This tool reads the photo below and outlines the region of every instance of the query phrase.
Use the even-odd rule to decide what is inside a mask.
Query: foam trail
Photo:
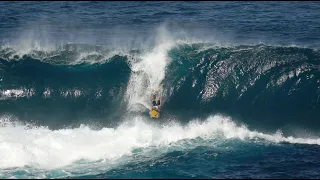
[[[96,161],[102,159],[113,162],[125,155],[129,156],[132,155],[132,150],[138,148],[158,147],[160,154],[154,154],[151,156],[157,156],[166,152],[169,148],[159,148],[169,146],[180,141],[179,149],[189,149],[198,145],[197,144],[185,145],[182,140],[194,139],[199,137],[205,140],[201,143],[206,143],[205,139],[214,139],[219,142],[221,139],[227,139],[234,138],[242,140],[259,140],[268,141],[276,143],[283,142],[305,144],[315,144],[320,145],[320,138],[316,139],[287,137],[283,137],[281,133],[271,134],[266,134],[249,130],[244,126],[238,126],[229,118],[217,115],[209,117],[205,122],[193,121],[186,126],[182,126],[178,124],[172,124],[161,127],[156,124],[152,124],[148,121],[140,117],[136,117],[131,121],[123,124],[116,128],[104,128],[100,130],[93,130],[86,126],[82,126],[74,129],[49,130],[48,128],[44,127],[29,129],[21,125],[12,126],[8,121],[2,118],[0,134],[0,169],[16,167],[21,167],[25,165],[30,165],[44,169],[52,169],[73,164],[77,160],[85,159],[91,161]]]
[[[19,89],[9,89],[1,91],[0,89],[0,100],[4,100],[12,98],[26,97],[30,98],[31,97],[35,94],[35,90],[32,88],[30,89],[23,88]]]
[[[132,74],[129,81],[126,94],[126,98],[129,102],[129,108],[132,108],[138,101],[141,104],[149,104],[151,96],[151,91],[156,88],[161,87],[161,83],[165,76],[165,69],[170,60],[167,56],[167,52],[175,45],[172,38],[164,27],[160,27],[158,33],[156,40],[156,44],[155,48],[151,50],[151,52],[144,54],[138,59],[137,58],[135,62],[131,61],[133,74]]]

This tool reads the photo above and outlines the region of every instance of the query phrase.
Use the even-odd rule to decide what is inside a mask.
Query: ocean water
[[[320,50],[320,4],[315,2],[114,2],[0,2],[0,178],[189,178],[320,178]],[[159,87],[163,88],[162,110],[160,119],[151,119],[145,111],[151,106],[150,92]]]

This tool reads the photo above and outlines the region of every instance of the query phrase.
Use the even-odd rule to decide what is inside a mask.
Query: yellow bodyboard
[[[155,110],[151,110],[150,112],[150,116],[153,118],[159,118],[160,113],[159,112]]]

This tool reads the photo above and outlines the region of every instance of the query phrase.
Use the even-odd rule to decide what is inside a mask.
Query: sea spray
[[[168,51],[174,46],[174,42],[172,38],[165,28],[166,27],[161,27],[158,31],[156,41],[156,45],[151,51],[144,54],[135,61],[131,61],[131,69],[133,72],[131,75],[128,85],[126,95],[128,102],[128,108],[132,110],[132,109],[137,103],[142,104],[146,107],[149,107],[146,105],[150,104],[151,92],[159,87],[162,88],[162,82],[165,77],[166,66],[170,63],[170,57],[167,56]]]

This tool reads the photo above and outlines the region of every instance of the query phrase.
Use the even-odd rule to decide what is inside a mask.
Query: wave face
[[[54,122],[60,125],[71,125],[69,121],[82,122],[81,119],[96,118],[102,123],[111,123],[110,117],[119,118],[139,109],[133,107],[139,102],[148,108],[150,92],[157,87],[163,87],[164,91],[163,106],[164,110],[163,117],[175,116],[185,122],[191,119],[199,117],[205,117],[213,113],[227,114],[237,118],[241,121],[261,130],[269,130],[296,126],[300,127],[317,129],[320,125],[317,119],[319,115],[319,93],[320,85],[319,62],[320,56],[319,51],[306,48],[257,45],[248,45],[224,47],[207,44],[191,44],[179,43],[174,45],[166,41],[151,51],[133,51],[123,54],[111,55],[109,59],[99,60],[78,59],[83,52],[82,45],[74,45],[74,51],[68,50],[68,54],[76,54],[70,60],[62,63],[53,59],[57,58],[66,59],[67,50],[62,51],[54,57],[40,59],[34,54],[22,56],[13,55],[14,59],[4,59],[8,54],[2,54],[1,65],[1,113],[8,113],[19,117],[23,119],[42,120],[42,125]],[[99,54],[95,57],[108,56]],[[68,49],[69,45],[63,48]]]
[[[86,121],[93,118],[101,118],[116,116],[119,102],[123,97],[130,74],[130,70],[124,56],[115,55],[103,64],[79,64],[75,65],[65,64],[56,64],[48,63],[54,58],[42,60],[36,59],[29,55],[25,55],[17,59],[0,59],[1,69],[0,109],[2,114],[10,114],[25,120],[34,121],[41,125],[49,125],[53,128],[58,128],[67,125],[72,125],[72,121]],[[58,55],[63,60],[65,51]]]
[[[250,46],[218,47],[209,47],[205,48],[200,45],[195,45],[185,46],[183,45],[169,51],[170,55],[175,60],[167,67],[167,77],[165,82],[167,93],[170,99],[166,106],[169,111],[184,111],[188,116],[194,113],[209,114],[213,112],[220,112],[229,114],[242,119],[249,124],[261,125],[265,127],[283,127],[287,125],[293,125],[309,127],[320,127],[316,117],[319,117],[320,75],[319,69],[320,59],[319,51],[306,48],[269,46],[262,45]]]

